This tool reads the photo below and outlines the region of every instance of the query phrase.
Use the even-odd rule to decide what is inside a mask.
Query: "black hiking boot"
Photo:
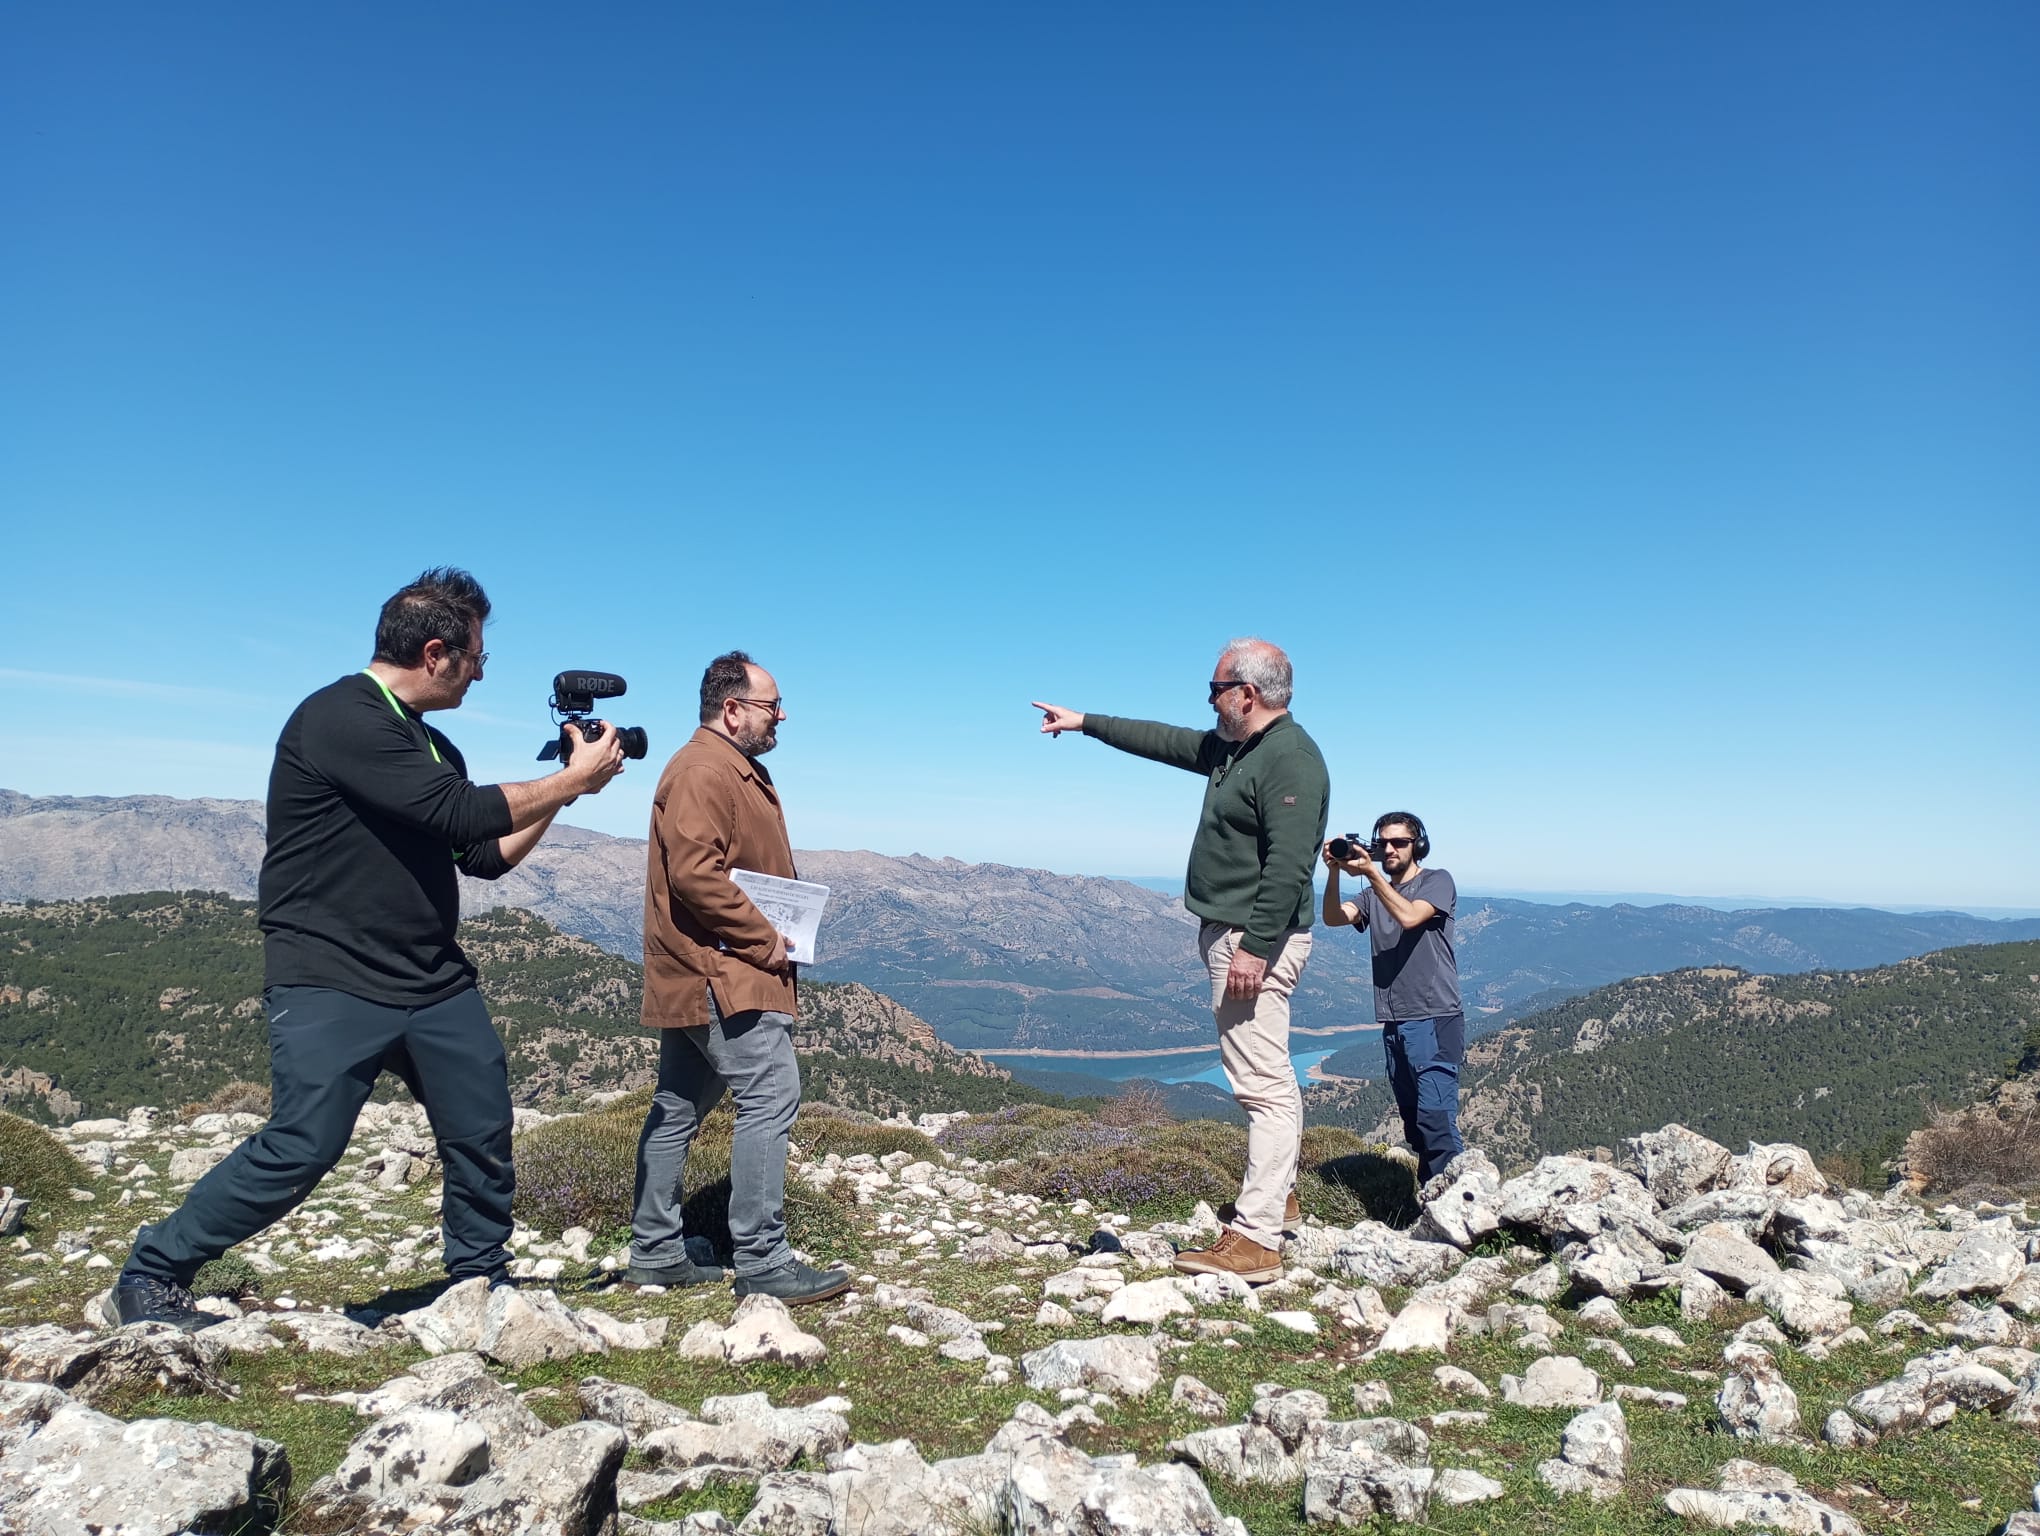
[[[181,1285],[153,1277],[124,1273],[113,1288],[112,1304],[120,1325],[147,1322],[164,1323],[189,1334],[224,1320],[219,1316],[199,1310],[191,1292]]]

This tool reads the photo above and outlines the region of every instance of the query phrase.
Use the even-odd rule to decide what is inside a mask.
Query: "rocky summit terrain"
[[[1510,1179],[1472,1150],[1425,1188],[1414,1225],[1300,1223],[1279,1280],[1260,1289],[1171,1271],[1173,1252],[1218,1230],[1209,1206],[1135,1215],[1009,1192],[992,1141],[945,1116],[865,1130],[892,1151],[801,1151],[791,1185],[842,1217],[820,1259],[847,1262],[857,1282],[840,1301],[796,1312],[715,1286],[673,1293],[619,1283],[619,1231],[518,1229],[515,1289],[432,1285],[438,1183],[429,1136],[409,1106],[372,1105],[342,1163],[299,1210],[238,1252],[221,1325],[195,1335],[107,1325],[104,1292],[138,1222],[155,1219],[256,1124],[253,1116],[132,1114],[65,1127],[62,1173],[29,1203],[0,1195],[0,1530],[164,1536],[177,1532],[551,1533],[555,1536],[1055,1532],[1166,1536],[1336,1528],[1452,1532],[2040,1532],[2040,1225],[2025,1204],[1942,1206],[1835,1187],[1791,1144],[1728,1149],[1676,1124],[1627,1140],[1616,1162],[1550,1156]],[[524,1111],[520,1131],[571,1144],[579,1122]]]

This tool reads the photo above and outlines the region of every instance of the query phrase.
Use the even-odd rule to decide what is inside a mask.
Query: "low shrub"
[[[235,1081],[224,1085],[203,1099],[185,1104],[180,1111],[181,1117],[187,1121],[203,1114],[223,1114],[246,1113],[267,1117],[271,1112],[271,1089],[267,1085],[246,1081]]]
[[[27,1220],[38,1223],[50,1221],[70,1208],[70,1189],[87,1183],[90,1175],[68,1148],[51,1131],[12,1114],[0,1111],[0,1186],[10,1186],[28,1203]]]
[[[920,1130],[888,1124],[868,1115],[823,1104],[803,1104],[791,1134],[809,1158],[818,1159],[833,1153],[845,1156],[869,1154],[881,1157],[895,1151],[911,1153],[916,1160],[934,1160],[937,1155],[936,1142]]]
[[[251,1263],[237,1255],[229,1254],[209,1261],[200,1267],[190,1288],[196,1297],[218,1297],[231,1300],[260,1295],[262,1291],[262,1276]]]
[[[637,1147],[650,1094],[632,1094],[593,1114],[560,1118],[516,1138],[517,1212],[519,1219],[542,1231],[557,1232],[578,1224],[599,1232],[628,1230],[635,1191]],[[731,1256],[728,1216],[733,1110],[727,1100],[704,1120],[691,1146],[686,1166],[683,1224],[687,1234],[707,1237],[725,1264]],[[824,1258],[849,1255],[855,1244],[856,1228],[850,1197],[832,1190],[817,1191],[796,1179],[788,1180],[785,1207],[790,1241],[798,1248]]]
[[[1928,1126],[1908,1139],[1904,1157],[1912,1176],[1923,1182],[1923,1191],[1930,1195],[1948,1195],[1960,1191],[1973,1192],[1977,1198],[2017,1194],[2040,1188],[2040,1101],[2031,1101],[2003,1112],[1986,1105],[1973,1105],[1958,1112],[1937,1112]]]
[[[1144,1079],[1132,1083],[1100,1107],[1096,1117],[1101,1123],[1112,1126],[1138,1129],[1155,1128],[1175,1123],[1175,1118],[1159,1085]]]
[[[1028,1104],[1010,1107],[993,1114],[950,1125],[936,1139],[938,1147],[954,1155],[992,1162],[1028,1155],[1044,1132],[1094,1124],[1091,1117],[1076,1111],[1049,1106]]]

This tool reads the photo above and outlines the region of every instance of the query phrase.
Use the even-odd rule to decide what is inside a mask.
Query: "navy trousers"
[[[1460,1066],[1464,1056],[1464,1016],[1458,1014],[1434,1018],[1383,1022],[1386,1068],[1409,1146],[1418,1158],[1418,1182],[1420,1187],[1464,1149],[1457,1127]]]
[[[384,1006],[324,988],[278,987],[265,991],[271,1048],[272,1108],[270,1121],[198,1181],[176,1213],[139,1233],[125,1271],[188,1285],[201,1265],[262,1230],[303,1202],[344,1153],[357,1118],[383,1070],[395,1071],[426,1110],[444,1168],[442,1219],[445,1267],[457,1279],[493,1274],[506,1267],[514,1184],[511,1106],[504,1049],[478,991],[471,988],[442,1002],[414,1009]]]

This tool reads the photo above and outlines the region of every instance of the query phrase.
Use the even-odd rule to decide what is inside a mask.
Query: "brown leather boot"
[[[1250,1284],[1262,1284],[1280,1278],[1283,1269],[1279,1251],[1254,1242],[1231,1228],[1226,1228],[1210,1249],[1184,1251],[1176,1256],[1174,1267],[1179,1271],[1192,1274],[1209,1273],[1233,1275]]]
[[[1293,1189],[1286,1197],[1282,1220],[1284,1233],[1292,1233],[1300,1226],[1302,1218],[1300,1203]]]

